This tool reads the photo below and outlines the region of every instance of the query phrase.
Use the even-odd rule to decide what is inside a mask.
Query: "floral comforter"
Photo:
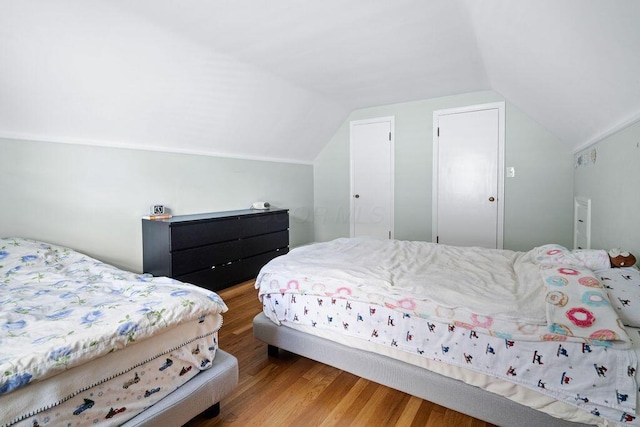
[[[140,342],[173,326],[212,314],[222,314],[228,309],[216,293],[167,278],[158,278],[124,271],[66,248],[22,238],[1,238],[0,243],[0,373],[0,397],[33,382],[39,381],[103,355]]]

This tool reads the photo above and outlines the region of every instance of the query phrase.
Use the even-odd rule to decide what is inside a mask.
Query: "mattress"
[[[13,421],[22,420],[14,425],[22,426],[45,425],[107,425],[120,424],[158,401],[188,381],[203,369],[210,367],[218,346],[216,337],[221,320],[216,316],[207,316],[202,322],[194,321],[180,325],[160,335],[152,337],[140,346],[132,346],[97,359],[5,396],[2,401],[3,417],[10,421],[4,425],[13,425]],[[29,406],[23,406],[25,402],[29,402]]]
[[[559,268],[571,276],[577,276],[591,298],[598,290],[584,263],[597,267],[599,261],[582,254],[573,255],[554,247],[527,253],[481,251],[480,260],[471,270],[471,281],[460,271],[451,271],[451,265],[461,265],[460,259],[471,260],[476,254],[460,253],[452,260],[428,253],[423,246],[415,253],[402,248],[405,256],[398,258],[396,254],[377,252],[378,242],[351,240],[321,244],[319,253],[305,247],[299,260],[295,250],[262,269],[257,282],[265,313],[272,321],[328,339],[379,353],[492,389],[505,396],[521,394],[520,389],[528,389],[550,402],[560,400],[562,410],[554,415],[585,422],[600,420],[637,423],[635,414],[638,396],[636,375],[637,363],[637,339],[631,340],[628,333],[614,316],[615,339],[608,341],[558,334],[564,329],[547,329],[548,315],[545,299],[555,291],[556,273]],[[487,311],[477,301],[483,298],[475,289],[476,303],[470,311],[459,299],[450,298],[461,288],[478,283],[478,274],[488,274],[489,281],[514,283],[521,288],[513,294],[500,290],[512,303],[529,300],[540,309],[524,311],[531,322],[526,325],[518,320],[515,330],[496,329],[495,318],[513,316],[513,306],[497,315],[494,306]],[[448,270],[436,271],[437,281],[427,280],[431,287],[442,281],[449,287],[452,275],[459,282],[445,292],[444,297],[435,302],[415,290],[423,286],[414,272],[435,267],[419,265],[420,258],[447,265]],[[515,266],[511,275],[508,269],[476,273],[483,260],[494,266],[493,255]],[[538,281],[534,288],[518,282],[518,268],[528,280]],[[328,271],[323,269],[324,252],[337,249],[338,256],[330,254]],[[578,264],[555,264],[561,258]],[[373,259],[373,264],[364,263],[356,258]],[[427,293],[439,298],[436,288]],[[554,263],[546,263],[550,251]],[[537,341],[531,330],[542,336]],[[464,321],[457,320],[459,311]],[[382,282],[381,286],[371,286],[376,282]],[[499,380],[487,383],[487,378]],[[436,307],[430,312],[429,303]],[[337,266],[331,262],[338,257]],[[314,260],[309,267],[307,259]]]
[[[0,287],[3,296],[0,302],[0,368],[5,374],[0,380],[0,425],[85,425],[89,424],[112,425],[123,423],[173,391],[201,371],[211,368],[218,347],[217,336],[226,306],[215,293],[167,278],[158,278],[126,272],[66,248],[26,239],[0,238]]]

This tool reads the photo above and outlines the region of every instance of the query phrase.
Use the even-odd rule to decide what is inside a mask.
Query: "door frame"
[[[505,157],[504,153],[505,147],[505,101],[498,102],[466,106],[440,110],[434,110],[433,115],[433,166],[432,189],[432,242],[436,243],[438,235],[438,190],[439,146],[438,125],[440,116],[486,110],[498,109],[498,136],[497,189],[497,233],[496,240],[498,249],[503,249],[504,241],[504,185]]]
[[[355,232],[354,225],[355,221],[354,192],[354,180],[353,176],[354,172],[353,157],[353,126],[386,122],[390,122],[390,131],[391,135],[390,140],[390,196],[389,204],[390,212],[390,239],[394,239],[395,220],[394,222],[395,198],[394,192],[395,184],[395,162],[394,158],[395,148],[395,115],[375,118],[365,119],[350,121],[349,128],[349,158],[350,166],[349,175],[350,179],[349,212],[349,217],[350,237],[355,237]]]

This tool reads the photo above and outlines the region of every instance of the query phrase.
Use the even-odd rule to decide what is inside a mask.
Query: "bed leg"
[[[220,402],[218,402],[213,405],[204,411],[204,415],[208,418],[214,418],[219,415],[220,411]]]
[[[267,350],[268,352],[268,356],[277,357],[279,356],[279,349],[277,346],[269,345]]]

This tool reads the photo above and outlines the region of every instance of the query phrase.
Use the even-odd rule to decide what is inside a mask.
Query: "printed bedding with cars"
[[[637,356],[625,329],[611,305],[606,291],[592,270],[609,266],[605,251],[570,251],[558,245],[548,245],[526,252],[454,247],[423,242],[383,241],[366,239],[342,239],[298,248],[272,261],[263,268],[256,282],[266,315],[279,325],[302,325],[324,337],[339,334],[455,365],[516,383],[583,409],[598,417],[640,426],[637,416]]]
[[[69,425],[122,423],[169,393],[201,370],[209,368],[217,350],[217,334],[222,322],[222,315],[227,309],[223,301],[213,292],[170,279],[126,272],[64,247],[22,238],[1,238],[0,243],[0,405],[0,425],[58,425],[62,422]],[[110,397],[109,388],[129,395],[130,403],[120,397]],[[171,382],[163,382],[163,377],[171,377]]]

